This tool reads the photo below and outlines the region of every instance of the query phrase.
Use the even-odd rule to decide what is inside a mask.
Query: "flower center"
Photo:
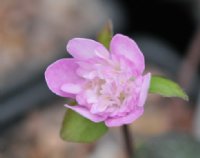
[[[79,71],[79,75],[86,79],[86,82],[83,88],[83,90],[82,94],[86,103],[90,109],[91,112],[94,113],[109,112],[107,113],[112,114],[124,108],[122,107],[126,107],[135,96],[133,95],[135,90],[135,78],[133,77],[129,66],[125,65],[123,60],[117,61],[109,59],[98,59],[97,61],[93,60],[91,64],[84,62],[78,64],[81,64]]]
[[[92,110],[95,113],[103,112],[107,111],[112,112],[112,111],[116,111],[116,109],[120,109],[121,107],[126,105],[126,103],[131,96],[133,90],[134,82],[133,78],[131,78],[122,82],[120,79],[115,78],[111,81],[112,80],[105,80],[97,78],[96,78],[92,80],[91,80],[86,84],[85,89],[86,99],[89,104],[91,104]]]

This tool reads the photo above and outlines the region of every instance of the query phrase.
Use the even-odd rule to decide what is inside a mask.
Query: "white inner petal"
[[[68,93],[76,94],[80,92],[81,91],[81,87],[80,86],[76,84],[68,83],[69,84],[65,84],[61,86],[61,90]]]
[[[110,115],[108,116],[122,115],[135,106],[134,103],[137,98],[138,91],[137,90],[138,86],[135,79],[130,72],[129,65],[126,65],[123,60],[118,62],[113,61],[108,58],[104,60],[103,55],[96,51],[96,55],[99,56],[102,60],[96,60],[88,65],[88,63],[81,63],[88,66],[84,67],[80,67],[81,75],[82,77],[86,78],[86,82],[82,88],[82,92],[84,100],[86,101],[89,106],[92,113],[102,113],[106,112]],[[79,87],[73,86],[67,88],[68,92],[71,91],[76,92],[80,91]],[[74,91],[70,88],[75,89]]]

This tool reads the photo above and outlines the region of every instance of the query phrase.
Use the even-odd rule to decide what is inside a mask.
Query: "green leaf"
[[[113,34],[112,23],[111,21],[108,21],[99,33],[97,37],[97,40],[101,43],[107,48],[109,48],[110,42],[112,38]]]
[[[189,99],[187,95],[178,84],[170,80],[160,76],[152,76],[149,90],[150,93],[154,93],[159,94],[165,97],[178,97],[188,101]]]
[[[106,133],[108,129],[105,125],[104,123],[95,123],[83,117],[77,113],[69,109],[68,109],[64,117],[63,124],[60,132],[61,138],[67,141],[75,142],[79,142],[86,143],[92,142],[96,140]]]

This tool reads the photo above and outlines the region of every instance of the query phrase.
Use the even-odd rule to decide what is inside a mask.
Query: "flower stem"
[[[126,152],[127,154],[127,158],[134,158],[134,147],[131,134],[129,130],[127,125],[123,125],[125,126],[122,126],[122,130],[125,143]]]

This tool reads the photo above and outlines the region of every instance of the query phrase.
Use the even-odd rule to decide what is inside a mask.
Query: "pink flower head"
[[[66,105],[64,106],[77,112],[83,116],[95,122],[100,122],[104,121],[106,125],[110,127],[115,126],[120,126],[124,124],[129,124],[131,123],[143,114],[144,104],[147,97],[151,77],[150,73],[142,76],[145,67],[144,56],[134,41],[126,36],[117,33],[112,39],[110,45],[110,52],[101,44],[93,40],[81,38],[75,38],[69,41],[67,45],[67,51],[75,58],[69,58],[61,59],[50,65],[45,72],[45,76],[48,87],[55,93],[60,96],[73,98],[77,101],[78,105],[74,106]]]

